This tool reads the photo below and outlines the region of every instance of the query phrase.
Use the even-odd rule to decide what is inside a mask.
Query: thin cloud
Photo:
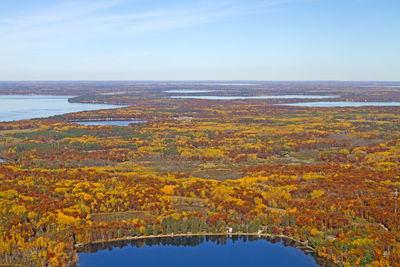
[[[12,15],[11,18],[7,18],[0,20],[1,31],[10,30],[34,30],[37,28],[43,28],[47,27],[51,28],[55,26],[64,27],[69,25],[72,26],[80,24],[81,30],[92,29],[85,24],[79,22],[91,23],[103,23],[120,24],[125,23],[128,27],[130,24],[143,23],[148,23],[152,20],[165,21],[172,18],[185,18],[197,14],[197,19],[202,18],[219,17],[231,14],[231,7],[223,2],[186,6],[180,6],[172,8],[167,8],[151,10],[138,13],[117,13],[111,10],[108,13],[107,10],[113,7],[121,6],[128,1],[117,0],[112,1],[107,1],[93,2],[81,1],[63,2],[57,5],[41,11],[35,10],[27,10],[18,16]],[[105,11],[104,14],[95,14],[99,11]],[[104,25],[97,25],[100,27]]]
[[[145,10],[138,12],[125,12],[133,8],[124,8],[126,4],[132,6],[135,2],[124,0],[94,1],[76,0],[74,1],[63,1],[46,9],[34,10],[22,10],[20,14],[10,14],[10,17],[0,20],[0,39],[3,50],[34,49],[43,49],[47,47],[54,47],[67,46],[95,39],[131,36],[136,33],[183,28],[214,22],[227,17],[253,12],[260,9],[275,5],[288,4],[305,0],[281,0],[259,1],[244,4],[240,1],[216,1],[188,4],[183,1],[178,5]],[[137,3],[138,9],[141,4]]]
[[[57,23],[61,22],[75,19],[89,15],[97,11],[102,10],[116,6],[121,4],[126,1],[120,0],[114,0],[112,1],[84,2],[80,1],[74,1],[62,2],[57,5],[50,7],[46,9],[34,10],[24,10],[19,14],[15,14],[19,17],[15,18],[15,17],[0,20],[1,23],[12,27],[24,27],[45,25],[53,23]]]

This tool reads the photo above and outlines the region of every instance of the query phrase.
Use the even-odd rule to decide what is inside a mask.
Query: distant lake
[[[340,96],[308,95],[274,95],[272,96],[172,96],[169,98],[190,99],[196,99],[217,100],[235,100],[254,99],[319,99],[336,98]]]
[[[369,85],[365,86],[360,86],[363,87],[383,87],[392,88],[396,88],[400,87],[400,85]]]
[[[214,90],[187,90],[183,89],[181,90],[171,90],[165,91],[163,92],[170,93],[203,93],[214,92]]]
[[[319,266],[313,256],[293,247],[294,242],[277,238],[272,238],[249,236],[193,236],[191,237],[167,237],[105,243],[86,246],[79,255],[79,259],[78,266],[89,267],[94,266],[98,267],[103,266],[165,266],[169,267],[186,266],[280,266],[284,267],[289,266],[306,267]]]
[[[133,124],[146,122],[144,121],[139,121],[134,120],[130,121],[89,121],[83,122],[85,121],[79,122],[75,122],[75,123],[88,126],[94,125],[98,125],[115,126],[127,126],[132,123]]]
[[[67,100],[72,96],[60,96],[38,95],[0,95],[0,121],[8,121],[38,118],[46,117],[68,113],[91,110],[106,109],[123,107],[116,105],[94,104],[70,103]]]
[[[312,102],[302,103],[298,103],[278,104],[281,105],[297,106],[312,107],[351,107],[372,106],[400,106],[400,102],[359,102],[343,101],[340,101],[336,102]]]
[[[199,83],[198,84],[205,85],[209,85],[226,86],[245,86],[258,85],[255,83]]]

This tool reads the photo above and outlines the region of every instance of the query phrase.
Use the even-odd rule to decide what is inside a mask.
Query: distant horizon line
[[[155,82],[153,83],[160,82],[202,82],[200,83],[209,82],[215,83],[224,82],[360,82],[364,83],[371,82],[390,83],[388,82],[400,83],[400,80],[139,80],[141,79],[133,80],[118,79],[108,80],[96,80],[92,79],[84,80],[75,79],[63,80],[62,79],[58,80],[46,80],[36,79],[34,80],[0,80],[0,82]]]

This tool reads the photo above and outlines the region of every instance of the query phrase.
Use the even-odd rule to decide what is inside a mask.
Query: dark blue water
[[[231,238],[224,236],[220,237],[212,236],[210,237],[189,237],[157,238],[142,240],[136,240],[123,243],[105,243],[85,248],[86,253],[79,253],[79,260],[78,265],[86,267],[95,266],[181,266],[281,266],[293,266],[300,267],[319,266],[311,255],[306,253],[299,249],[290,246],[287,242],[280,239],[268,240],[263,238],[240,236]]]
[[[130,121],[97,121],[79,122],[74,122],[83,125],[91,126],[92,125],[99,125],[116,126],[127,126],[132,123],[134,124],[138,123],[142,123],[146,121],[139,121],[134,120]]]

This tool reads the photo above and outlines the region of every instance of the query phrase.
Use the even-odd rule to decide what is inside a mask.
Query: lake
[[[38,95],[0,95],[0,121],[8,121],[28,119],[47,117],[57,115],[74,112],[103,109],[116,108],[123,107],[116,105],[94,104],[70,103],[67,100],[72,96],[60,96]]]
[[[181,90],[171,90],[165,91],[163,92],[170,93],[206,93],[215,91],[213,90],[189,90],[183,89]]]
[[[75,122],[75,123],[88,126],[96,125],[115,126],[127,126],[132,123],[132,124],[143,123],[147,121],[140,121],[132,120],[130,121],[83,121]]]
[[[107,109],[125,107],[120,105],[95,104],[75,103],[69,103],[68,100],[71,96],[28,95],[0,95],[0,122],[18,120],[46,117],[68,113],[91,110]],[[197,99],[220,100],[232,100],[255,99],[318,99],[335,98],[339,96],[307,95],[289,95],[267,96],[191,96],[171,96],[171,98],[188,98]],[[349,107],[372,106],[400,106],[400,102],[357,102],[344,101],[340,102],[317,102],[297,103],[279,104],[282,105],[300,106],[311,107]],[[126,126],[132,123],[139,123],[144,121],[106,121],[78,122],[84,125],[109,125]],[[200,90],[172,90],[168,92],[183,92],[187,93],[200,91]],[[208,90],[201,90],[202,93]]]
[[[363,87],[372,87],[376,88],[381,87],[392,88],[396,88],[400,87],[400,85],[368,85],[364,86],[360,86]]]
[[[400,106],[400,102],[360,102],[342,101],[338,101],[336,102],[314,102],[298,103],[278,104],[281,105],[297,106],[312,107],[351,107],[372,106]]]
[[[249,86],[258,85],[255,83],[196,83],[195,84],[203,85],[207,85],[224,86]]]
[[[255,99],[319,99],[336,98],[340,96],[313,95],[285,95],[263,96],[193,96],[189,95],[191,96],[172,96],[169,98],[186,99],[195,99],[216,100],[236,100]]]
[[[78,266],[88,267],[95,266],[206,266],[294,266],[303,267],[319,266],[316,259],[311,255],[299,249],[291,247],[297,245],[294,241],[277,238],[249,236],[212,236],[168,237],[154,238],[104,243],[93,245],[88,245],[80,250]]]

